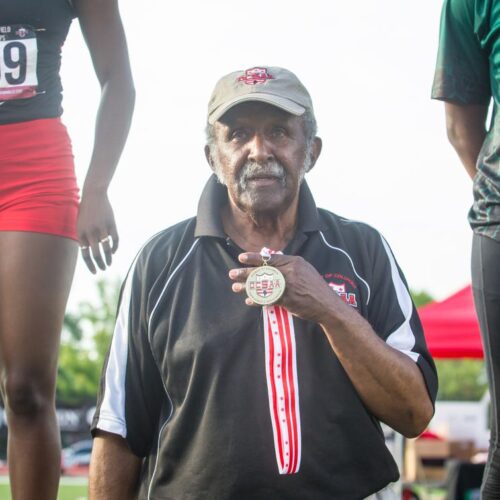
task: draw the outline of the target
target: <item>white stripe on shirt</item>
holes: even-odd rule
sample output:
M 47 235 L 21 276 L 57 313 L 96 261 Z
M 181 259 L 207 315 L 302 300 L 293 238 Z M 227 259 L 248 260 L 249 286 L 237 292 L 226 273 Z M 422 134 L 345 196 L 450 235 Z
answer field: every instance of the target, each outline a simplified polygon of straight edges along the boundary
M 387 243 L 381 235 L 382 243 L 387 254 L 391 269 L 391 275 L 398 302 L 404 317 L 404 321 L 394 332 L 390 334 L 386 340 L 387 344 L 408 356 L 416 362 L 420 355 L 412 350 L 415 344 L 415 336 L 411 328 L 410 323 L 413 311 L 413 305 L 411 297 L 401 277 L 394 258 L 390 249 Z

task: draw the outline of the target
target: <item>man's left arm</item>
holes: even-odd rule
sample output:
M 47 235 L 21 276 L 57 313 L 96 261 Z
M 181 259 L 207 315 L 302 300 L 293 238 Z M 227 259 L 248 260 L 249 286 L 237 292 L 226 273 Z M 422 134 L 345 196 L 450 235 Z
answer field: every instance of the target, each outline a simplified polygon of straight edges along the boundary
M 342 302 L 336 295 L 334 296 L 330 308 L 319 321 L 333 349 L 367 408 L 380 420 L 407 437 L 415 437 L 425 430 L 432 417 L 434 410 L 422 373 L 415 362 L 406 355 L 384 342 L 374 331 L 370 324 L 356 311 Z
M 282 272 L 286 281 L 286 290 L 279 303 L 294 315 L 306 320 L 313 321 L 321 326 L 333 350 L 343 366 L 359 395 L 370 412 L 380 420 L 407 437 L 415 437 L 425 429 L 433 415 L 433 403 L 423 375 L 413 358 L 392 346 L 377 335 L 368 321 L 339 298 L 331 289 L 313 266 L 300 257 L 284 255 L 273 255 L 271 264 Z M 244 284 L 251 268 L 231 270 L 230 276 L 235 282 L 232 289 L 236 292 L 244 292 Z M 241 263 L 258 266 L 262 263 L 262 257 L 255 253 L 240 254 Z M 252 305 L 251 299 L 246 299 L 247 305 Z

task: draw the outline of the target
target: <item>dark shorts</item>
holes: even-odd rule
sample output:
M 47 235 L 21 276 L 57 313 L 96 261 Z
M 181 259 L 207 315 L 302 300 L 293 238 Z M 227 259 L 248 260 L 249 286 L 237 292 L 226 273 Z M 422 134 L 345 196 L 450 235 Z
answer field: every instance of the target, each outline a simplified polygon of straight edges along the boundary
M 58 117 L 10 124 L 0 126 L 0 231 L 25 231 L 51 234 L 78 240 L 76 228 L 79 200 L 79 192 L 76 181 L 71 143 L 66 128 Z

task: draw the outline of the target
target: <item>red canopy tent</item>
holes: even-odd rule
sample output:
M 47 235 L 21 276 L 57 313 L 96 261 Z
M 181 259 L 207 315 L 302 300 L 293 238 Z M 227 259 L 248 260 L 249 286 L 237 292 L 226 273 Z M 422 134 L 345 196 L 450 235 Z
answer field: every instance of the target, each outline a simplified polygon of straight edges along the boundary
M 479 328 L 474 306 L 471 287 L 470 285 L 440 302 L 436 302 L 423 306 L 418 310 L 423 326 L 428 347 L 434 358 L 470 358 L 483 359 L 483 352 Z

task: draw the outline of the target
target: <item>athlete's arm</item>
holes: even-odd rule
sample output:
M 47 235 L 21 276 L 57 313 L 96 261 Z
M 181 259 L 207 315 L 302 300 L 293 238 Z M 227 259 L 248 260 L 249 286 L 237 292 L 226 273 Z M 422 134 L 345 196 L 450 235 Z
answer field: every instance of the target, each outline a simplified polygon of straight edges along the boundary
M 303 319 L 313 321 L 321 326 L 330 344 L 366 407 L 380 420 L 407 437 L 416 437 L 425 429 L 433 415 L 433 406 L 422 374 L 414 361 L 384 342 L 374 331 L 369 323 L 357 312 L 343 302 L 329 287 L 313 266 L 300 257 L 284 255 L 273 255 L 272 265 L 278 268 L 284 275 L 286 282 L 285 292 L 279 303 L 293 314 Z M 231 270 L 230 277 L 234 280 L 233 291 L 240 293 L 244 291 L 244 284 L 252 268 Z M 240 254 L 240 262 L 251 265 L 261 265 L 262 257 L 257 253 Z
M 126 441 L 120 436 L 99 430 L 94 440 L 89 473 L 89 500 L 131 500 L 136 498 L 141 464 L 141 459 L 131 452 Z
M 486 128 L 485 123 L 489 106 L 481 105 L 466 105 L 446 102 L 445 107 L 447 132 L 449 140 L 459 156 L 469 176 L 473 179 L 476 173 L 476 164 L 479 153 L 486 135 Z
M 135 98 L 135 93 L 128 56 L 126 40 L 116 0 L 75 0 L 75 5 L 82 31 L 90 52 L 97 77 L 101 86 L 101 98 L 96 121 L 94 146 L 90 164 L 83 188 L 78 224 L 78 231 L 80 242 L 83 246 L 90 246 L 92 257 L 89 252 L 83 252 L 86 264 L 92 272 L 96 272 L 95 263 L 101 270 L 111 263 L 111 254 L 116 251 L 118 244 L 118 236 L 112 208 L 108 200 L 107 191 L 125 143 L 129 131 Z M 108 242 L 102 243 L 103 258 L 99 242 L 108 236 L 112 236 L 112 245 Z

